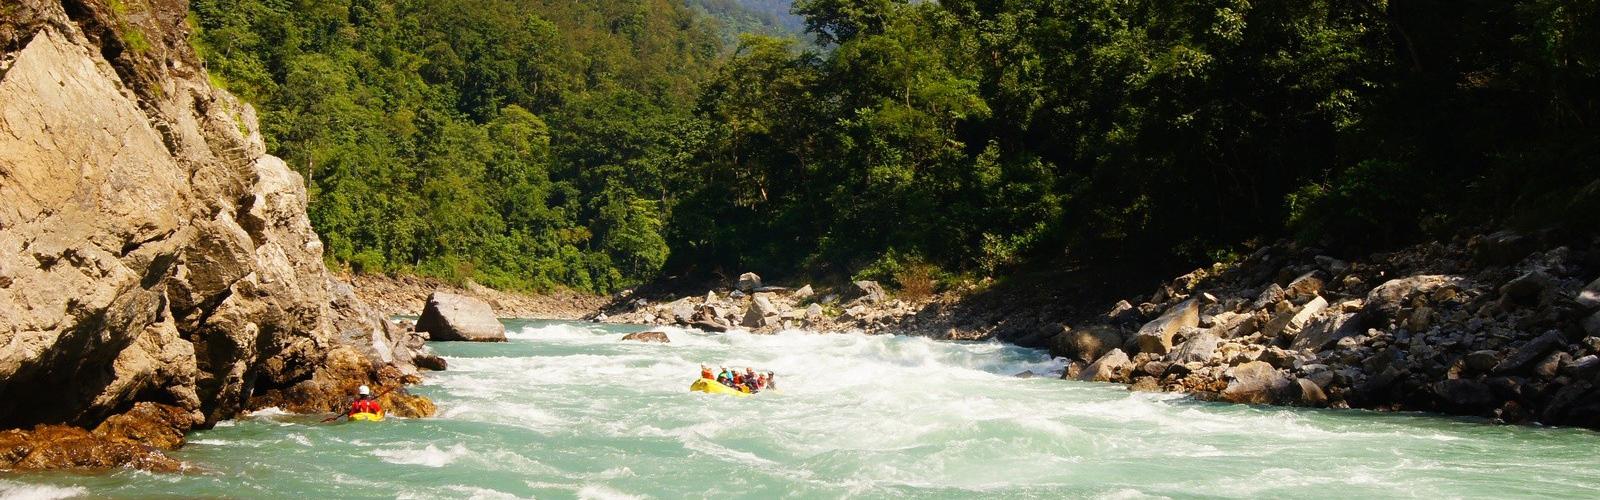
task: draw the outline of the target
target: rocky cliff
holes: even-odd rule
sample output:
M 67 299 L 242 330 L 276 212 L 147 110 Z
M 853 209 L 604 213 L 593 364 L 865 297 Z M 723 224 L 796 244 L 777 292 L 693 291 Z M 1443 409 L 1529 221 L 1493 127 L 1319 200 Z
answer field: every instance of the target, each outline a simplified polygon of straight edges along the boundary
M 418 342 L 373 313 L 347 287 L 331 279 L 322 261 L 322 244 L 307 220 L 305 182 L 279 159 L 266 154 L 252 108 L 212 85 L 190 43 L 183 0 L 4 0 L 0 2 L 0 304 L 0 428 L 59 423 L 89 428 L 144 402 L 181 410 L 178 425 L 208 425 L 259 404 L 280 404 L 303 410 L 330 409 L 357 383 L 393 385 L 415 376 L 409 355 Z

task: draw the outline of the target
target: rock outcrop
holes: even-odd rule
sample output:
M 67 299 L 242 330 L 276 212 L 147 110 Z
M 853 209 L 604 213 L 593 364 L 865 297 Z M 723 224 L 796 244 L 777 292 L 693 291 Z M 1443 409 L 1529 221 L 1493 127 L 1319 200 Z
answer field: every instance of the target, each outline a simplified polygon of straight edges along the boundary
M 620 340 L 627 341 L 631 341 L 649 343 L 670 343 L 670 339 L 665 332 L 655 331 L 647 331 L 631 333 L 626 335 Z
M 430 341 L 442 341 L 503 342 L 507 340 L 504 326 L 498 319 L 489 304 L 476 298 L 445 292 L 436 292 L 429 297 L 422 315 L 417 320 L 416 331 L 428 333 Z
M 145 411 L 140 403 L 157 403 L 182 413 L 169 427 L 206 426 L 268 400 L 288 401 L 295 388 L 325 375 L 326 358 L 335 349 L 350 349 L 360 362 L 338 383 L 401 383 L 413 369 L 399 335 L 357 303 L 342 306 L 322 260 L 322 244 L 308 222 L 304 181 L 278 158 L 266 155 L 252 107 L 211 86 L 188 40 L 186 3 L 157 1 L 123 5 L 100 0 L 18 0 L 6 2 L 0 21 L 0 201 L 0 329 L 0 427 L 33 428 L 6 434 L 32 446 L 14 467 L 94 466 L 111 462 L 160 467 L 127 448 L 112 447 L 86 461 L 34 460 L 62 447 L 86 446 L 88 433 L 57 426 L 130 428 L 111 416 Z M 341 403 L 346 394 L 328 392 L 313 400 L 294 400 L 300 407 L 328 409 Z M 159 432 L 136 433 L 154 441 Z

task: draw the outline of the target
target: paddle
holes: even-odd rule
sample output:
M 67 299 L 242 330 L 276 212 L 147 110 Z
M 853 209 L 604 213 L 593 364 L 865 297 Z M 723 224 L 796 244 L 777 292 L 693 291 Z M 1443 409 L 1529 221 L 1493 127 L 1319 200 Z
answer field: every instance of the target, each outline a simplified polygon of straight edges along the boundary
M 394 386 L 379 393 L 371 398 L 377 400 L 395 390 L 400 388 L 400 386 Z M 343 417 L 347 417 L 349 413 L 341 413 L 323 420 L 318 423 L 325 423 L 333 421 Z

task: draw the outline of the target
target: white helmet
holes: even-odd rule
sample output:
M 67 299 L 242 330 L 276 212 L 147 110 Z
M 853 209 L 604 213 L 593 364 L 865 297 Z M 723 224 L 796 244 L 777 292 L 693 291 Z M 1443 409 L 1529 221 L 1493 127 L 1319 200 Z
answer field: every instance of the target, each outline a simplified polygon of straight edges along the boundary
M 358 389 L 358 394 L 361 395 L 366 396 L 370 395 L 370 391 L 369 387 L 365 385 L 361 385 Z

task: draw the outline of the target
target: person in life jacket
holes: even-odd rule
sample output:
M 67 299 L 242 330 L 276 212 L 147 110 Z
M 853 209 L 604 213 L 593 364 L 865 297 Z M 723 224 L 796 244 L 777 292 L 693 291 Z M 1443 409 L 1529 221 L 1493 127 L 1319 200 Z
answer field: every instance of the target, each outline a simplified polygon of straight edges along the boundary
M 352 403 L 347 415 L 353 415 L 359 413 L 368 413 L 382 415 L 382 409 L 378 402 L 372 398 L 371 392 L 369 387 L 365 385 L 361 385 L 358 389 L 358 394 L 357 399 Z
M 700 375 L 702 379 L 713 379 L 712 371 L 709 367 L 705 365 L 701 365 L 700 368 L 701 370 Z

